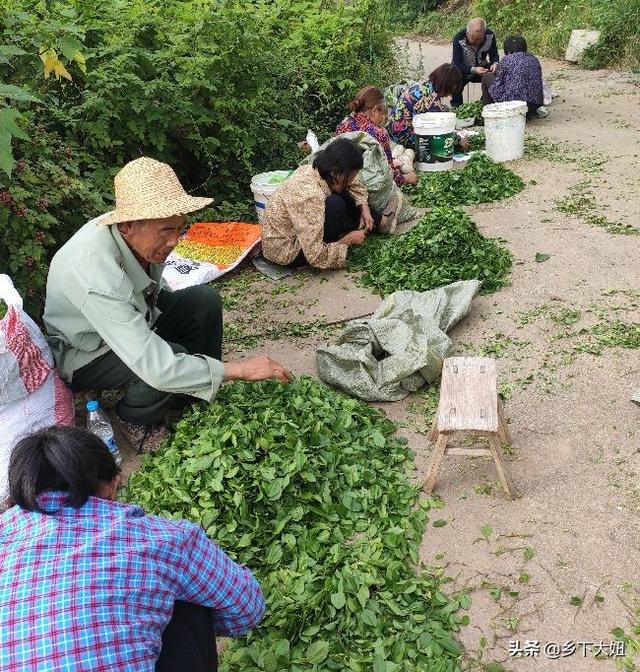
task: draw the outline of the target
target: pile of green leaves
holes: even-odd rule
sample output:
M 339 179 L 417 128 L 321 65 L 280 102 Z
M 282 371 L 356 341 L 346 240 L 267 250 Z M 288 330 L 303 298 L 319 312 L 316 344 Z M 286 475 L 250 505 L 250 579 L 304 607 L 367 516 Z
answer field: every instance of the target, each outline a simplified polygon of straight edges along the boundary
M 477 132 L 476 134 L 468 136 L 467 139 L 469 143 L 469 149 L 472 151 L 477 151 L 485 149 L 486 140 L 484 132 Z
M 173 518 L 186 518 L 198 524 L 236 560 L 251 567 L 262 584 L 268 607 L 265 621 L 254 633 L 233 643 L 224 653 L 221 669 L 241 672 L 323 670 L 350 670 L 354 672 L 457 671 L 460 649 L 451 634 L 469 619 L 455 613 L 470 603 L 466 593 L 449 598 L 441 592 L 441 574 L 414 570 L 431 500 L 417 500 L 418 489 L 409 483 L 405 474 L 411 455 L 406 443 L 395 436 L 395 426 L 379 411 L 308 378 L 299 378 L 286 387 L 273 381 L 253 384 L 240 382 L 223 387 L 214 404 L 197 406 L 178 424 L 172 441 L 161 452 L 145 457 L 140 471 L 131 476 L 126 495 L 128 501 L 141 503 L 147 511 Z
M 424 291 L 457 281 L 477 278 L 482 281 L 482 293 L 492 293 L 504 285 L 512 263 L 512 255 L 510 251 L 500 246 L 496 240 L 485 238 L 462 208 L 436 207 L 426 214 L 414 228 L 398 236 L 379 236 L 370 238 L 365 245 L 350 252 L 349 269 L 363 271 L 360 281 L 362 285 L 370 287 L 383 296 L 399 290 L 409 290 Z
M 6 303 L 2 300 L 0 298 L 0 319 L 3 319 L 5 316 L 7 311 L 7 307 Z
M 465 103 L 456 108 L 455 111 L 457 119 L 475 119 L 482 116 L 482 111 L 483 105 L 482 101 L 478 100 L 470 103 Z
M 408 190 L 414 205 L 420 207 L 429 207 L 447 205 L 463 205 L 498 201 L 513 196 L 524 189 L 524 183 L 520 177 L 502 164 L 494 161 L 485 154 L 475 154 L 462 170 L 457 170 L 427 173 L 422 174 L 416 186 Z

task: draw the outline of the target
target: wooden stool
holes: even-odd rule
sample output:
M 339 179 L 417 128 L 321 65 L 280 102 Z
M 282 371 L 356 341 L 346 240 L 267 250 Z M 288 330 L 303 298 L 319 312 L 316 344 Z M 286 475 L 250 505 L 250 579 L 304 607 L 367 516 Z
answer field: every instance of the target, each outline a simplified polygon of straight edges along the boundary
M 497 392 L 497 376 L 495 360 L 488 358 L 474 358 L 454 357 L 445 359 L 443 366 L 439 405 L 429 436 L 430 441 L 435 441 L 435 448 L 425 481 L 424 489 L 425 493 L 431 493 L 434 487 L 439 467 L 444 455 L 464 455 L 488 457 L 493 458 L 503 488 L 507 497 L 512 500 L 514 491 L 504 470 L 500 456 L 502 445 L 511 443 L 501 402 Z M 488 446 L 484 447 L 458 446 L 447 444 L 458 435 L 486 437 Z

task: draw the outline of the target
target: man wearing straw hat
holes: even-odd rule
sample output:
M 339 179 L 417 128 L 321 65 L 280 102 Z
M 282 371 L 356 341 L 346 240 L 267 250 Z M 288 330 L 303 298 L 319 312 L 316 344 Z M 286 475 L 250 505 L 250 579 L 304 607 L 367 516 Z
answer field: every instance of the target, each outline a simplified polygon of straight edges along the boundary
M 187 195 L 170 166 L 142 156 L 121 168 L 114 181 L 116 202 L 115 210 L 88 222 L 56 253 L 51 264 L 47 283 L 44 319 L 57 366 L 64 380 L 75 390 L 125 388 L 125 394 L 118 404 L 118 416 L 131 426 L 127 429 L 135 435 L 135 426 L 147 427 L 161 423 L 170 407 L 185 400 L 179 394 L 211 401 L 223 381 L 232 379 L 257 380 L 272 378 L 287 382 L 291 375 L 280 365 L 266 356 L 222 364 L 222 304 L 217 290 L 200 285 L 171 293 L 161 280 L 163 263 L 176 245 L 185 226 L 186 215 L 210 204 L 213 199 Z

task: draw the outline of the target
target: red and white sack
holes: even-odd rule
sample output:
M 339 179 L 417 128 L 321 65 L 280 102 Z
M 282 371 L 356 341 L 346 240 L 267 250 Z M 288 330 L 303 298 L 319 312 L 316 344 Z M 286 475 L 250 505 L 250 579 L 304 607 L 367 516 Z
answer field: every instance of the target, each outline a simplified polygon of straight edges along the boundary
M 74 409 L 72 393 L 61 379 L 55 367 L 50 349 L 41 331 L 34 321 L 24 312 L 22 299 L 15 289 L 9 276 L 0 274 L 0 298 L 8 305 L 6 316 L 0 322 L 0 505 L 8 493 L 8 465 L 11 452 L 15 444 L 24 436 L 45 426 L 74 424 Z

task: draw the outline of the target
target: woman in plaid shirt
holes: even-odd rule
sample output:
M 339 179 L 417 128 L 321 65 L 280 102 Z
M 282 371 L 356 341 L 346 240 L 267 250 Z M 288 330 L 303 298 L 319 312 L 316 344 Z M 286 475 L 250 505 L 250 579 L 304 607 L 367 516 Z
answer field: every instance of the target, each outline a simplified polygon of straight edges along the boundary
M 13 450 L 9 468 L 10 493 L 13 506 L 0 516 L 0 669 L 4 672 L 91 672 L 212 671 L 217 669 L 215 635 L 238 636 L 246 633 L 261 621 L 265 606 L 259 585 L 249 570 L 233 562 L 194 524 L 145 515 L 142 508 L 114 501 L 121 474 L 104 442 L 89 432 L 80 428 L 51 427 L 24 438 Z

